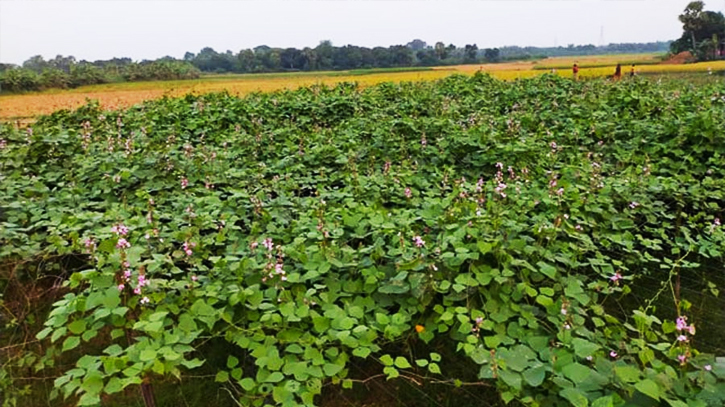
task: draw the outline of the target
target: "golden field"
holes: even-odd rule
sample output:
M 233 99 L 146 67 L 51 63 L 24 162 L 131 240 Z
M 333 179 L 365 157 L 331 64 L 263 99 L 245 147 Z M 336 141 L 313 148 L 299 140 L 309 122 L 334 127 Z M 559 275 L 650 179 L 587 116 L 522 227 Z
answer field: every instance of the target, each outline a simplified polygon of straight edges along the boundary
M 398 82 L 436 80 L 455 73 L 470 74 L 480 70 L 502 80 L 512 80 L 550 73 L 551 69 L 542 69 L 543 63 L 539 61 L 522 61 L 507 63 L 440 67 L 421 71 L 357 73 L 353 72 L 328 72 L 236 75 L 217 75 L 205 76 L 197 80 L 119 83 L 89 86 L 68 90 L 51 90 L 34 93 L 0 96 L 0 120 L 18 120 L 27 121 L 38 115 L 47 114 L 60 109 L 73 109 L 85 104 L 87 99 L 96 100 L 105 108 L 113 109 L 127 107 L 147 100 L 165 96 L 178 96 L 190 93 L 205 93 L 225 90 L 236 95 L 296 88 L 316 84 L 332 85 L 342 82 L 356 82 L 363 87 L 383 82 Z M 580 78 L 606 77 L 613 74 L 617 61 L 644 61 L 656 58 L 654 53 L 639 55 L 547 58 L 544 62 L 549 66 L 568 66 L 575 62 L 583 66 L 580 72 Z M 698 73 L 725 70 L 725 61 L 675 65 L 665 64 L 643 64 L 636 67 L 638 74 Z M 570 69 L 557 69 L 556 74 L 565 77 L 571 77 Z M 623 75 L 629 74 L 629 66 L 623 66 Z M 589 65 L 608 64 L 612 65 L 585 68 Z

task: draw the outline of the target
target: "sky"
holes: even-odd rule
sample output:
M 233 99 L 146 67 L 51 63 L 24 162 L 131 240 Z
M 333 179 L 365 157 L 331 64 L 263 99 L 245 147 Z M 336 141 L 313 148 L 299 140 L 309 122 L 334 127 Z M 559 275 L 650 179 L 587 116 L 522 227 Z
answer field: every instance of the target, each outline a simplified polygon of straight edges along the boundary
M 334 45 L 384 46 L 403 44 L 418 38 L 431 44 L 441 41 L 461 46 L 474 43 L 480 48 L 513 45 L 549 46 L 575 44 L 647 42 L 680 38 L 682 27 L 677 17 L 691 0 L 342 0 L 224 0 L 220 1 L 182 0 L 93 0 L 0 0 L 0 62 L 19 64 L 33 55 L 41 55 L 47 59 L 60 54 L 88 60 L 129 57 L 135 60 L 153 59 L 168 55 L 179 58 L 187 51 L 197 52 L 207 45 L 220 52 L 230 50 L 234 52 L 264 44 L 273 47 L 314 47 L 322 40 L 331 40 Z M 725 12 L 725 0 L 708 0 L 705 9 Z

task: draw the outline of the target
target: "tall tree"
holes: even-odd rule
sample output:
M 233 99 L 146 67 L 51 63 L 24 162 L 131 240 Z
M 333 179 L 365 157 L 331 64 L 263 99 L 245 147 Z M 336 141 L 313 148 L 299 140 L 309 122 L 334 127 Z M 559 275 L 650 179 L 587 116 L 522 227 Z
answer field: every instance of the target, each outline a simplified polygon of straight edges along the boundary
M 679 16 L 679 20 L 683 23 L 683 27 L 686 33 L 690 33 L 692 49 L 696 49 L 696 43 L 695 32 L 702 24 L 702 13 L 704 9 L 704 1 L 693 1 L 688 4 L 683 13 Z

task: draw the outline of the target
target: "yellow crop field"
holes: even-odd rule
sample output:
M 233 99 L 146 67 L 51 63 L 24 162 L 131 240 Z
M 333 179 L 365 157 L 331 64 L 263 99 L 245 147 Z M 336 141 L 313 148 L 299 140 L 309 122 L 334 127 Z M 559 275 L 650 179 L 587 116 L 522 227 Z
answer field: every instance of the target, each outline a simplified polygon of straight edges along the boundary
M 508 63 L 438 67 L 431 70 L 396 72 L 380 72 L 365 74 L 338 72 L 206 76 L 196 80 L 119 83 L 89 86 L 68 90 L 54 90 L 25 94 L 0 96 L 0 120 L 31 120 L 34 116 L 50 113 L 57 110 L 77 108 L 89 100 L 98 100 L 103 107 L 110 109 L 128 107 L 146 100 L 169 96 L 178 96 L 190 93 L 203 93 L 225 91 L 238 95 L 295 88 L 317 84 L 333 85 L 342 82 L 356 82 L 363 87 L 383 82 L 398 82 L 436 80 L 455 73 L 468 74 L 483 71 L 503 80 L 514 80 L 549 73 L 549 70 L 534 69 L 535 62 L 512 62 Z M 696 73 L 725 70 L 725 61 L 672 65 L 667 64 L 649 65 L 638 65 L 635 70 L 641 74 Z M 580 78 L 592 78 L 612 76 L 617 56 L 580 57 L 576 60 L 602 63 L 612 61 L 610 66 L 581 68 Z M 574 58 L 550 58 L 547 63 L 569 64 Z M 571 77 L 571 69 L 557 69 L 556 74 L 565 77 Z M 623 66 L 623 76 L 629 74 L 629 66 Z M 645 54 L 640 58 L 653 58 L 655 54 Z M 630 56 L 618 56 L 623 59 Z

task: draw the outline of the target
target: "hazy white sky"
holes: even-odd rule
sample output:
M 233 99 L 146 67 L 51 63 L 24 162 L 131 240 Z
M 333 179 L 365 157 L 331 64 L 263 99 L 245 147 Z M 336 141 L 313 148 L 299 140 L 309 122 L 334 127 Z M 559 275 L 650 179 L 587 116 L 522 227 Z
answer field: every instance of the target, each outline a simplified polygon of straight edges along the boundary
M 439 40 L 461 46 L 474 42 L 481 48 L 508 45 L 546 46 L 591 43 L 599 45 L 602 26 L 604 42 L 646 42 L 679 38 L 682 26 L 676 18 L 690 0 L 410 0 L 404 1 L 382 0 L 295 0 L 155 1 L 143 0 L 123 1 L 101 0 L 87 1 L 65 0 L 0 0 L 0 62 L 20 63 L 31 56 L 39 54 L 49 59 L 60 53 L 88 60 L 129 57 L 136 60 L 157 58 L 166 55 L 181 57 L 187 51 L 196 52 L 208 45 L 219 51 L 238 50 L 264 44 L 277 47 L 314 47 L 320 40 L 329 39 L 336 45 L 384 46 L 406 43 L 417 37 L 431 44 Z M 710 0 L 705 2 L 708 10 L 725 11 L 725 0 Z

